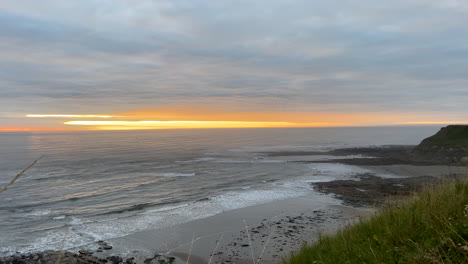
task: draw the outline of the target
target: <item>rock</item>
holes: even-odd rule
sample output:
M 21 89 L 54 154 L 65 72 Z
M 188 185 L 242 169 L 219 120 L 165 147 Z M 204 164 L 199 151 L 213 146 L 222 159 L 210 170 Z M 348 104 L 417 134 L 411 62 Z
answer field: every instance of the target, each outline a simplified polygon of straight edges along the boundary
M 112 263 L 114 264 L 118 264 L 122 262 L 124 260 L 120 257 L 116 256 L 110 256 L 112 257 L 108 257 L 107 260 L 108 260 Z
M 337 198 L 344 200 L 344 204 L 351 205 L 357 207 L 368 206 L 372 206 L 376 204 L 382 204 L 388 196 L 409 194 L 427 184 L 433 184 L 437 182 L 437 179 L 433 177 L 425 176 L 405 178 L 381 178 L 369 173 L 361 174 L 356 176 L 360 178 L 360 181 L 350 180 L 337 180 L 329 182 L 323 182 L 313 183 L 314 189 L 323 193 L 332 193 L 336 194 Z M 359 187 L 368 190 L 367 192 L 361 192 L 355 189 Z M 316 220 L 320 220 L 320 218 L 313 218 Z
M 79 250 L 79 253 L 82 255 L 88 255 L 86 256 L 92 255 L 92 252 L 85 250 Z
M 108 245 L 104 245 L 103 244 L 102 249 L 107 250 L 109 250 L 113 248 L 112 246 Z

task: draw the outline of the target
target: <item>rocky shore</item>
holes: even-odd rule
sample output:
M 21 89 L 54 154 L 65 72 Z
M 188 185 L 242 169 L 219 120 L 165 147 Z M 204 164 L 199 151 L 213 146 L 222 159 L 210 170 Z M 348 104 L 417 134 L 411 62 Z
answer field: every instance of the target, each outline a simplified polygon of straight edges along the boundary
M 79 264 L 135 264 L 140 263 L 149 264 L 153 263 L 162 264 L 167 264 L 174 263 L 176 257 L 159 254 L 156 254 L 151 256 L 135 258 L 136 257 L 123 258 L 119 256 L 115 256 L 111 255 L 104 258 L 102 252 L 111 250 L 114 247 L 103 241 L 98 241 L 97 244 L 99 247 L 95 252 L 81 249 L 77 253 L 66 251 L 52 251 L 52 250 L 41 252 L 26 254 L 18 254 L 8 257 L 0 258 L 0 264 Z
M 380 206 L 391 197 L 407 195 L 417 191 L 423 186 L 428 184 L 432 184 L 438 181 L 437 177 L 427 176 L 422 176 L 406 178 L 381 178 L 369 173 L 357 175 L 358 180 L 337 180 L 329 182 L 323 182 L 313 183 L 314 189 L 323 193 L 330 193 L 335 194 L 337 198 L 342 199 L 344 204 L 347 205 L 360 207 L 361 206 L 367 206 L 376 207 Z
M 305 156 L 334 156 L 338 157 L 349 156 L 354 156 L 351 158 L 341 158 L 325 160 L 296 160 L 290 162 L 311 163 L 338 163 L 348 165 L 363 166 L 372 170 L 377 167 L 393 166 L 393 170 L 398 166 L 411 166 L 413 172 L 408 175 L 400 175 L 400 171 L 394 174 L 405 177 L 393 178 L 383 178 L 371 173 L 367 173 L 355 175 L 355 179 L 312 183 L 314 189 L 322 193 L 333 194 L 339 199 L 343 200 L 343 204 L 356 207 L 378 207 L 390 197 L 408 195 L 419 190 L 423 186 L 429 184 L 434 184 L 444 178 L 455 178 L 466 175 L 467 171 L 463 169 L 465 165 L 462 158 L 439 159 L 439 151 L 432 156 L 427 152 L 421 153 L 418 146 L 381 146 L 377 147 L 345 148 L 322 152 L 307 152 L 293 151 L 267 152 L 262 154 L 272 157 L 289 156 L 294 156 L 298 157 Z M 432 175 L 427 175 L 427 170 L 422 170 L 425 168 L 434 168 Z
M 435 158 L 426 153 L 422 154 L 416 151 L 415 152 L 416 146 L 407 146 L 389 145 L 389 146 L 345 148 L 338 149 L 327 151 L 314 152 L 304 151 L 285 151 L 267 152 L 259 153 L 269 157 L 308 156 L 335 156 L 340 158 L 327 160 L 307 161 L 292 161 L 292 162 L 315 163 L 338 163 L 350 165 L 363 166 L 401 165 L 429 166 L 434 165 L 463 165 L 462 160 L 460 159 L 443 159 Z M 352 158 L 342 158 L 340 157 L 353 156 Z
M 174 263 L 176 257 L 166 256 L 156 254 L 145 258 L 141 261 L 138 261 L 135 257 L 123 258 L 119 256 L 111 256 L 103 258 L 93 255 L 96 253 L 90 251 L 80 250 L 79 253 L 75 253 L 66 251 L 49 251 L 27 254 L 19 254 L 3 258 L 0 258 L 0 264 L 134 264 L 138 263 L 151 264 L 151 263 L 158 264 L 167 264 Z

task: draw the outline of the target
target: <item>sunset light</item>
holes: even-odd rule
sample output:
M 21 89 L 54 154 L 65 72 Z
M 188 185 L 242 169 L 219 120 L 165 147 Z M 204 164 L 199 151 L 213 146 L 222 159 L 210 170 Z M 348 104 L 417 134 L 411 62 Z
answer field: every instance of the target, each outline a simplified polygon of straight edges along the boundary
M 111 118 L 115 116 L 107 115 L 75 115 L 57 114 L 29 114 L 25 116 L 27 117 L 38 118 Z
M 426 113 L 422 112 L 409 113 L 401 112 L 383 112 L 377 113 L 363 112 L 314 111 L 308 112 L 276 111 L 241 111 L 234 109 L 196 104 L 189 105 L 170 105 L 151 108 L 146 108 L 129 111 L 116 112 L 111 114 L 27 114 L 23 116 L 29 119 L 37 119 L 33 126 L 18 127 L 0 127 L 0 131 L 31 131 L 54 130 L 137 130 L 160 129 L 200 129 L 223 128 L 264 128 L 287 127 L 329 127 L 384 126 L 393 125 L 402 126 L 423 125 L 468 124 L 468 121 L 450 121 L 454 120 L 462 120 L 462 115 L 450 115 L 442 113 L 430 112 Z M 108 119 L 104 121 L 91 119 Z
M 97 130 L 128 130 L 133 129 L 137 130 L 142 129 L 197 129 L 220 128 L 245 128 L 290 127 L 312 127 L 335 126 L 343 126 L 347 124 L 339 123 L 301 123 L 279 122 L 264 122 L 242 121 L 69 121 L 64 123 L 65 125 L 86 126 L 90 126 Z
M 75 129 L 56 127 L 32 127 L 28 128 L 20 127 L 0 127 L 0 132 L 18 132 L 37 131 L 58 131 L 69 130 L 73 130 Z

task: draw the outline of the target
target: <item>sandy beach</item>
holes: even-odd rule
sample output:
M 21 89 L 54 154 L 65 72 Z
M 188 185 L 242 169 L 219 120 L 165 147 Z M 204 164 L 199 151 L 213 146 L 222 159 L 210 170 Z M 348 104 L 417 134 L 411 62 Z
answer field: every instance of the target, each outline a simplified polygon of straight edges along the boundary
M 123 238 L 109 241 L 115 249 L 106 252 L 102 257 L 114 254 L 139 256 L 140 260 L 152 252 L 156 254 L 166 254 L 176 256 L 181 263 L 185 263 L 190 252 L 190 263 L 207 263 L 213 254 L 212 263 L 252 263 L 252 252 L 255 263 L 261 258 L 262 263 L 274 263 L 280 259 L 289 255 L 291 250 L 296 250 L 304 244 L 316 241 L 321 234 L 330 234 L 343 227 L 371 214 L 374 210 L 370 208 L 356 208 L 340 205 L 340 201 L 327 194 L 317 194 L 304 197 L 288 199 L 226 212 L 214 216 L 165 229 L 137 233 Z

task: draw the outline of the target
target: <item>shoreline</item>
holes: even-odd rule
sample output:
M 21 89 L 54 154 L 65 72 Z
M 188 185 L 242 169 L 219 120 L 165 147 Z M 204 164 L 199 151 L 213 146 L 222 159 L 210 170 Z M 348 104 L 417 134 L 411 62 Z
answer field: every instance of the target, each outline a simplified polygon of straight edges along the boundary
M 164 253 L 176 256 L 181 263 L 185 263 L 188 252 L 207 263 L 215 248 L 217 249 L 213 258 L 213 263 L 231 262 L 235 263 L 252 262 L 251 244 L 256 262 L 262 253 L 262 263 L 273 263 L 279 258 L 288 256 L 291 250 L 298 250 L 305 242 L 310 243 L 316 241 L 321 233 L 333 233 L 340 228 L 372 213 L 372 208 L 356 208 L 339 205 L 340 201 L 328 195 L 318 193 L 298 198 L 291 198 L 224 212 L 210 217 L 193 221 L 166 229 L 141 232 L 116 239 L 110 241 L 119 254 L 126 254 L 118 249 L 126 249 L 126 252 L 138 250 L 143 255 L 153 252 L 159 254 Z M 195 240 L 191 249 L 191 243 L 193 236 Z M 218 240 L 222 241 L 217 245 Z
M 298 198 L 291 198 L 224 212 L 216 215 L 167 228 L 158 230 L 149 230 L 128 235 L 124 237 L 105 240 L 110 249 L 99 252 L 84 248 L 77 253 L 73 252 L 64 252 L 63 258 L 67 259 L 68 263 L 125 263 L 160 263 L 187 263 L 187 257 L 190 253 L 189 263 L 196 264 L 207 263 L 214 252 L 212 263 L 252 263 L 252 250 L 255 262 L 261 259 L 261 263 L 276 263 L 279 259 L 288 257 L 291 250 L 299 250 L 304 243 L 312 243 L 317 241 L 321 235 L 334 233 L 340 229 L 373 214 L 374 210 L 370 208 L 356 208 L 349 206 L 340 205 L 340 201 L 327 194 L 316 193 Z M 18 263 L 37 263 L 39 255 L 43 263 L 54 263 L 60 255 L 59 250 L 42 252 L 16 256 Z M 45 253 L 47 258 L 42 258 Z
M 359 181 L 349 180 L 337 180 L 328 182 L 338 188 L 326 190 L 297 198 L 290 198 L 228 211 L 213 216 L 158 230 L 149 230 L 106 241 L 112 248 L 101 252 L 88 250 L 80 254 L 66 252 L 61 256 L 67 259 L 68 263 L 134 263 L 159 263 L 160 259 L 166 263 L 186 263 L 190 251 L 189 263 L 207 263 L 215 250 L 211 263 L 252 263 L 252 253 L 256 262 L 261 255 L 262 263 L 275 263 L 283 257 L 289 256 L 290 252 L 299 249 L 303 243 L 313 243 L 323 234 L 330 234 L 347 225 L 373 214 L 375 210 L 372 203 L 356 194 L 356 189 L 359 185 Z M 468 168 L 460 166 L 449 166 L 419 161 L 405 160 L 398 155 L 408 150 L 408 146 L 392 148 L 384 147 L 379 148 L 361 148 L 362 153 L 358 153 L 360 148 L 333 150 L 325 155 L 359 155 L 372 156 L 376 158 L 357 158 L 323 161 L 291 161 L 310 163 L 339 163 L 361 167 L 372 171 L 367 180 L 376 181 L 380 183 L 368 185 L 366 191 L 376 191 L 380 189 L 376 186 L 389 185 L 386 178 L 375 179 L 374 176 L 393 175 L 398 179 L 411 177 L 414 185 L 422 184 L 424 180 L 416 178 L 422 176 L 439 179 L 445 175 L 466 174 Z M 17 263 L 53 263 L 61 254 L 57 251 L 46 251 L 48 259 L 40 258 L 44 261 L 38 262 L 38 253 L 16 256 Z M 319 155 L 324 155 L 324 152 L 277 152 L 270 157 L 291 156 L 301 157 Z M 338 190 L 349 183 L 356 184 L 347 188 L 355 191 L 347 195 L 357 199 L 357 203 L 346 203 L 346 194 L 340 194 Z M 408 183 L 392 182 L 396 189 Z M 7 258 L 0 258 L 0 262 L 10 263 Z M 325 185 L 323 182 L 314 185 Z M 192 245 L 192 238 L 196 239 Z

